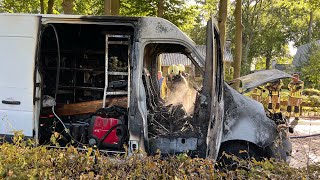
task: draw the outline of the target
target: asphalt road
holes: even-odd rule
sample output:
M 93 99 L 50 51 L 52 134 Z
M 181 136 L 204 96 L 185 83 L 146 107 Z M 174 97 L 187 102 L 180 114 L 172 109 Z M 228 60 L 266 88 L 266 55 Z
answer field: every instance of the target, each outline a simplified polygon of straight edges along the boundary
M 291 140 L 293 148 L 292 157 L 290 164 L 291 166 L 296 167 L 305 167 L 309 164 L 310 165 L 318 163 L 320 163 L 320 119 L 301 119 L 298 121 L 294 121 L 292 117 L 291 124 L 293 128 L 294 126 L 294 133 L 289 135 L 292 137 Z

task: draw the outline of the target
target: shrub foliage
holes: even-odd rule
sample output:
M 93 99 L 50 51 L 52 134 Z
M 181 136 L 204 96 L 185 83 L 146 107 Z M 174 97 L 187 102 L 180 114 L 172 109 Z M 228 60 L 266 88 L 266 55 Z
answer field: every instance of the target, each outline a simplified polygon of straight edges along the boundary
M 4 143 L 0 146 L 0 178 L 3 179 L 306 179 L 304 178 L 316 179 L 320 179 L 320 166 L 316 165 L 305 168 L 298 169 L 289 167 L 286 163 L 269 160 L 258 162 L 254 160 L 248 161 L 238 159 L 230 155 L 228 157 L 237 159 L 239 167 L 235 170 L 231 171 L 215 169 L 215 164 L 211 159 L 191 158 L 184 154 L 166 158 L 161 158 L 160 155 L 152 156 L 147 156 L 142 153 L 129 156 L 125 155 L 121 156 L 106 156 L 90 148 L 81 151 L 74 147 L 68 147 L 64 149 L 50 148 L 44 146 L 34 147 L 32 141 L 22 141 L 23 138 L 15 137 L 14 144 Z

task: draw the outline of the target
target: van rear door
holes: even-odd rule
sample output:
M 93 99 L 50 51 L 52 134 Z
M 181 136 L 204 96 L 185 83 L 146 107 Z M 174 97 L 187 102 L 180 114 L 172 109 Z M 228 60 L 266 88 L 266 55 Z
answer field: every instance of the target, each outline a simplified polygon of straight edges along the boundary
M 0 14 L 0 95 L 0 134 L 13 135 L 13 131 L 22 131 L 23 134 L 30 137 L 34 135 L 33 131 L 34 129 L 34 96 L 33 98 L 34 90 L 34 78 L 35 62 L 38 39 L 39 29 L 41 17 L 36 15 Z

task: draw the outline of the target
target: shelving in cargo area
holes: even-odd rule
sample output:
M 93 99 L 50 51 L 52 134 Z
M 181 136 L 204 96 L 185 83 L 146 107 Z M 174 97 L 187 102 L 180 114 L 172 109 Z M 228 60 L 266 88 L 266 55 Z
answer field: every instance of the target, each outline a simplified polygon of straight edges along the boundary
M 62 145 L 72 142 L 77 142 L 77 144 L 86 144 L 97 145 L 99 149 L 106 149 L 121 150 L 128 137 L 127 134 L 127 119 L 128 103 L 130 87 L 130 56 L 133 32 L 133 28 L 129 26 L 114 26 L 87 24 L 53 24 L 54 28 L 44 28 L 42 32 L 39 56 L 38 67 L 41 78 L 42 99 L 42 107 L 40 112 L 39 127 L 39 139 L 41 144 L 49 143 L 53 132 L 63 138 L 59 139 L 59 144 Z
M 55 35 L 53 30 L 48 28 L 43 34 L 41 45 L 40 64 L 44 84 L 43 89 L 43 94 L 53 97 L 57 92 L 57 104 L 66 104 L 90 101 L 91 100 L 103 100 L 104 96 L 119 95 L 127 95 L 128 91 L 129 77 L 128 68 L 131 43 L 131 36 L 129 32 L 133 32 L 127 27 L 121 27 L 119 31 L 115 31 L 115 27 L 110 26 L 92 25 L 58 24 L 54 24 L 57 30 L 60 46 L 60 68 L 58 65 L 58 50 Z M 57 71 L 59 71 L 59 79 L 58 90 L 56 93 L 56 83 Z

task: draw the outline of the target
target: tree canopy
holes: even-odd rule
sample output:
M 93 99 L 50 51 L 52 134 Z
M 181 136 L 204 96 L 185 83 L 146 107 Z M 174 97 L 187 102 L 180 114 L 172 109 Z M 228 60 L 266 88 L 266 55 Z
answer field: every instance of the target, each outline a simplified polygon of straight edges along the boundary
M 266 69 L 270 68 L 270 64 L 274 59 L 278 62 L 291 62 L 292 58 L 289 53 L 289 49 L 288 44 L 290 43 L 297 47 L 297 46 L 320 39 L 320 0 L 242 0 L 241 4 L 242 14 L 242 26 L 243 30 L 242 35 L 241 75 L 247 74 L 254 69 Z M 211 15 L 217 18 L 218 22 L 223 22 L 226 26 L 224 39 L 231 41 L 232 52 L 235 54 L 235 28 L 236 26 L 234 14 L 237 1 L 220 0 L 127 0 L 26 0 L 0 0 L 0 12 L 17 13 L 51 13 L 58 14 L 62 13 L 69 14 L 99 15 L 107 14 L 105 12 L 106 3 L 110 1 L 121 3 L 115 7 L 116 12 L 123 16 L 160 16 L 170 21 L 176 25 L 187 34 L 198 44 L 205 44 L 205 23 Z M 223 4 L 224 11 L 227 10 L 227 18 L 223 17 L 223 12 L 219 15 L 219 3 L 227 1 L 227 8 Z

